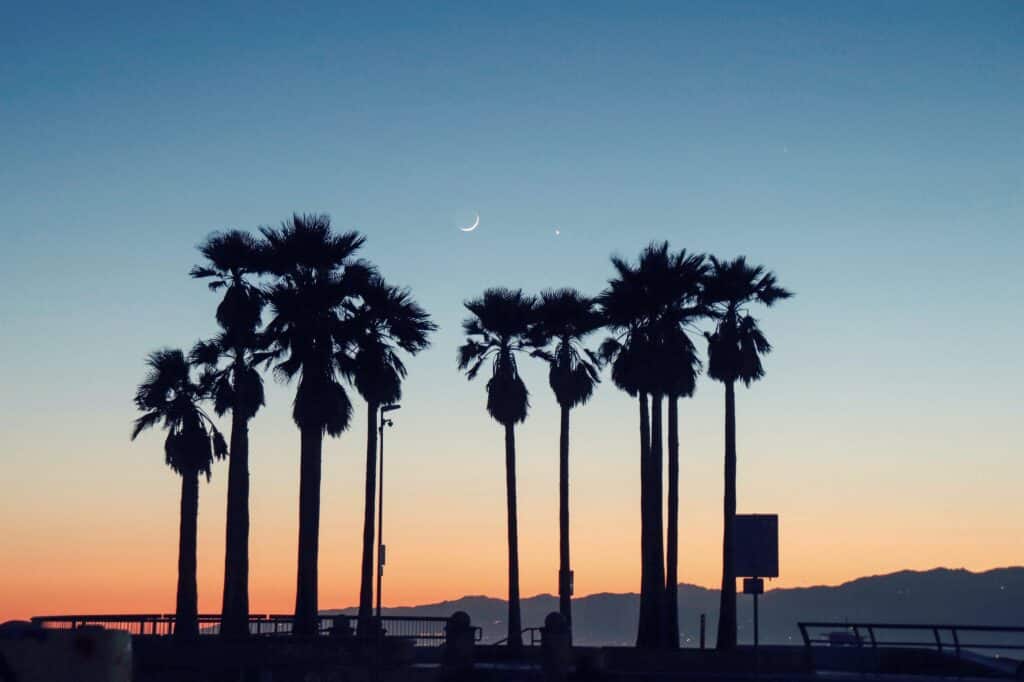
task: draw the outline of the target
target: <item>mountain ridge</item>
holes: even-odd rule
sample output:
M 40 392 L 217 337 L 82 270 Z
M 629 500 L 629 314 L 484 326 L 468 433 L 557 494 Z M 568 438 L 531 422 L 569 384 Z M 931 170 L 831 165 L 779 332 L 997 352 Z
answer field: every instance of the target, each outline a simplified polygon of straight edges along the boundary
M 836 585 L 818 585 L 769 589 L 760 597 L 761 640 L 766 643 L 789 643 L 800 640 L 797 621 L 939 623 L 1007 625 L 1024 625 L 1024 566 L 1009 566 L 974 572 L 964 568 L 911 569 L 856 578 Z M 639 596 L 634 592 L 601 592 L 574 598 L 574 639 L 581 645 L 631 645 L 635 635 Z M 469 613 L 474 623 L 482 627 L 484 641 L 493 641 L 505 637 L 506 600 L 485 595 L 466 595 L 460 598 L 419 605 L 384 608 L 384 616 L 449 615 L 458 609 Z M 717 624 L 718 590 L 680 582 L 679 597 L 680 629 L 684 644 L 697 645 L 700 616 L 705 614 L 707 645 L 712 646 Z M 557 610 L 557 596 L 543 593 L 521 599 L 524 626 L 539 626 L 548 612 Z M 741 594 L 739 598 L 740 642 L 752 639 L 751 599 Z M 323 613 L 355 614 L 355 607 L 328 610 Z

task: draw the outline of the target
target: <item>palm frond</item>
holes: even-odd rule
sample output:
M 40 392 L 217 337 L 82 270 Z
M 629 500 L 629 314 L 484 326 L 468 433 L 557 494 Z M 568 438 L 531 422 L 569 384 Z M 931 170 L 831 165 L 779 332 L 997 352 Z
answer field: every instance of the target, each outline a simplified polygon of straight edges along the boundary
M 524 421 L 529 407 L 528 392 L 518 373 L 514 354 L 531 349 L 531 331 L 535 323 L 537 300 L 519 290 L 500 288 L 490 288 L 480 297 L 466 301 L 464 305 L 471 315 L 463 321 L 463 327 L 467 340 L 458 350 L 458 367 L 471 380 L 476 377 L 486 359 L 493 358 L 491 377 L 486 385 L 488 413 L 496 420 L 506 425 Z
M 131 440 L 135 440 L 141 432 L 157 425 L 161 421 L 162 415 L 158 412 L 154 411 L 143 414 L 134 421 L 131 436 Z
M 161 424 L 168 431 L 164 443 L 165 461 L 177 473 L 204 470 L 209 471 L 209 448 L 201 446 L 206 434 L 203 424 L 205 417 L 200 404 L 206 396 L 207 378 L 192 379 L 192 367 L 183 352 L 178 349 L 161 349 L 148 355 L 146 362 L 147 372 L 143 382 L 137 387 L 134 400 L 137 407 L 143 414 L 134 420 L 130 439 L 135 440 L 142 431 Z M 206 374 L 212 377 L 212 371 L 207 370 Z
M 197 366 L 201 365 L 216 366 L 220 359 L 222 352 L 222 348 L 216 339 L 197 341 L 193 346 L 189 354 L 189 362 Z
M 747 385 L 765 376 L 761 357 L 771 351 L 771 346 L 754 318 L 745 312 L 745 307 L 754 301 L 769 307 L 778 301 L 791 297 L 792 293 L 778 285 L 775 275 L 762 267 L 749 265 L 745 257 L 741 256 L 731 261 L 720 261 L 715 257 L 710 258 L 712 266 L 705 280 L 704 291 L 705 302 L 712 308 L 717 323 L 714 332 L 707 335 L 709 356 L 708 373 L 714 379 L 725 382 L 742 381 Z
M 217 270 L 209 267 L 199 266 L 195 266 L 188 271 L 191 278 L 203 278 L 216 277 L 220 276 Z

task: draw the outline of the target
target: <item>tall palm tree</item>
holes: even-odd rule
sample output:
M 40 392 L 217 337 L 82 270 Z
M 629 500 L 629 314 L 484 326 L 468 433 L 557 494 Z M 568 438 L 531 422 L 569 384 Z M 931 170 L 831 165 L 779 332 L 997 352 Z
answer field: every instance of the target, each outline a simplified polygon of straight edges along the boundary
M 691 392 L 699 364 L 686 330 L 703 311 L 697 298 L 704 268 L 704 256 L 670 252 L 668 242 L 656 242 L 643 249 L 635 266 L 619 258 L 611 259 L 617 275 L 600 298 L 605 321 L 612 334 L 602 345 L 601 356 L 612 363 L 612 380 L 623 390 L 640 397 L 641 438 L 641 600 L 637 644 L 642 647 L 678 647 L 677 581 L 678 547 L 678 425 L 676 398 Z M 666 577 L 662 492 L 663 445 L 662 404 L 669 397 L 669 573 Z
M 603 325 L 603 321 L 595 301 L 572 288 L 542 292 L 537 308 L 532 341 L 538 348 L 533 354 L 544 359 L 549 365 L 549 382 L 560 408 L 559 471 L 559 609 L 567 625 L 571 626 L 571 572 L 569 530 L 569 452 L 570 412 L 572 408 L 588 402 L 599 380 L 600 362 L 596 355 L 582 345 L 584 338 Z
M 181 350 L 164 349 L 150 353 L 146 362 L 148 369 L 145 379 L 137 388 L 134 400 L 136 407 L 143 413 L 134 422 L 131 437 L 132 441 L 143 431 L 159 424 L 168 432 L 164 445 L 166 464 L 182 478 L 180 509 L 178 572 L 174 635 L 179 638 L 198 638 L 198 600 L 196 576 L 196 559 L 199 477 L 202 473 L 209 479 L 213 459 L 227 456 L 227 446 L 222 436 L 199 405 L 205 396 L 199 383 L 192 380 L 190 364 Z
M 197 343 L 191 353 L 191 363 L 205 367 L 204 379 L 209 382 L 218 416 L 230 411 L 232 415 L 227 494 L 225 561 L 222 609 L 221 636 L 244 637 L 249 634 L 248 562 L 249 558 L 249 449 L 248 424 L 264 403 L 263 381 L 255 366 L 261 359 L 259 330 L 264 299 L 261 291 L 250 280 L 260 266 L 261 244 L 248 232 L 234 231 L 212 234 L 198 247 L 206 262 L 191 269 L 191 277 L 210 280 L 208 285 L 211 291 L 225 291 L 215 315 L 222 332 L 212 339 Z
M 679 645 L 678 591 L 679 465 L 679 433 L 678 398 L 693 396 L 701 366 L 696 348 L 689 336 L 693 323 L 708 314 L 700 298 L 706 268 L 704 255 L 690 255 L 683 250 L 670 256 L 669 271 L 663 292 L 665 296 L 665 308 L 656 324 L 654 333 L 659 349 L 657 362 L 663 382 L 660 389 L 667 397 L 667 443 L 668 465 L 666 559 L 666 593 L 665 597 L 666 619 L 664 642 L 667 647 L 675 650 Z
M 641 501 L 641 590 L 637 640 L 638 648 L 659 648 L 663 641 L 665 581 L 663 529 L 660 416 L 657 429 L 652 432 L 650 395 L 659 389 L 652 324 L 658 319 L 662 306 L 653 295 L 654 289 L 651 284 L 652 263 L 658 260 L 662 247 L 652 244 L 641 253 L 638 265 L 634 265 L 616 256 L 611 257 L 616 274 L 599 298 L 603 318 L 611 334 L 601 345 L 600 352 L 603 361 L 610 363 L 613 383 L 631 396 L 638 398 L 640 425 Z
M 318 560 L 322 443 L 324 434 L 337 437 L 349 427 L 352 405 L 339 377 L 337 350 L 348 345 L 353 337 L 353 329 L 342 306 L 363 291 L 373 271 L 368 264 L 353 259 L 353 255 L 365 241 L 357 232 L 334 234 L 327 215 L 295 215 L 279 228 L 260 228 L 268 244 L 264 270 L 278 279 L 266 293 L 273 314 L 265 332 L 271 343 L 270 351 L 275 361 L 275 374 L 283 380 L 299 379 L 291 417 L 300 430 L 300 478 L 298 562 L 294 633 L 300 635 L 314 635 L 318 628 Z
M 711 267 L 704 286 L 704 297 L 718 321 L 713 333 L 706 333 L 709 355 L 708 376 L 725 384 L 725 488 L 723 502 L 723 567 L 717 645 L 721 650 L 734 648 L 737 641 L 734 526 L 736 511 L 736 470 L 735 381 L 740 380 L 747 386 L 765 376 L 761 356 L 770 352 L 771 346 L 747 309 L 750 304 L 759 303 L 768 306 L 790 297 L 791 293 L 777 284 L 775 275 L 760 266 L 751 266 L 743 256 L 730 261 L 721 261 L 711 256 Z
M 375 523 L 374 512 L 376 491 L 378 411 L 381 406 L 398 401 L 402 397 L 401 384 L 406 375 L 406 368 L 397 351 L 416 354 L 429 346 L 428 335 L 437 329 L 429 316 L 413 299 L 410 291 L 389 285 L 380 276 L 373 276 L 362 293 L 360 303 L 347 305 L 355 335 L 350 346 L 339 351 L 338 359 L 344 373 L 367 403 L 367 436 L 362 557 L 358 623 L 360 635 L 369 635 L 371 631 L 373 590 L 373 551 L 375 542 Z
M 464 304 L 471 314 L 462 324 L 467 341 L 458 350 L 458 367 L 471 380 L 476 377 L 485 361 L 491 360 L 491 376 L 486 385 L 488 414 L 504 427 L 505 439 L 508 545 L 508 609 L 508 647 L 517 653 L 522 649 L 519 580 L 516 481 L 515 446 L 515 424 L 525 421 L 529 406 L 529 393 L 518 371 L 516 355 L 531 349 L 530 335 L 536 304 L 535 299 L 519 290 L 493 288 L 485 291 L 483 295 Z

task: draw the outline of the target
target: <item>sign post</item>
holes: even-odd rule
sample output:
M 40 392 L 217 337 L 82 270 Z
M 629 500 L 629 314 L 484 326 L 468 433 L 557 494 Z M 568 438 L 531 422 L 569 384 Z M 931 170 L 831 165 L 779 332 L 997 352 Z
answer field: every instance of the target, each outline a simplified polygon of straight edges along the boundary
M 764 577 L 773 578 L 779 576 L 778 527 L 778 515 L 756 514 L 747 514 L 735 516 L 735 525 L 736 549 L 734 567 L 736 577 L 743 577 L 743 593 L 753 595 L 753 636 L 756 675 L 759 652 L 759 597 L 764 591 Z
M 754 643 L 755 649 L 759 644 L 759 624 L 758 601 L 759 595 L 763 593 L 764 589 L 764 582 L 762 578 L 757 577 L 743 579 L 743 593 L 753 595 L 753 601 L 754 637 Z

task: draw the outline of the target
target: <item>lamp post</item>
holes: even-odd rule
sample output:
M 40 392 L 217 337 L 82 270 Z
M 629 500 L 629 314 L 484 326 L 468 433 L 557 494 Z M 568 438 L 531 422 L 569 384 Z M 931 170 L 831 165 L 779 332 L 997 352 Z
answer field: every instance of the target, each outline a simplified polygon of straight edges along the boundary
M 389 427 L 393 426 L 392 420 L 384 417 L 386 413 L 400 409 L 400 404 L 388 404 L 380 406 L 379 435 L 380 449 L 379 462 L 378 521 L 377 525 L 378 535 L 377 578 L 376 611 L 376 616 L 379 622 L 382 611 L 382 578 L 386 561 L 385 552 L 385 546 L 383 540 L 383 501 L 384 479 L 384 434 L 385 426 Z

